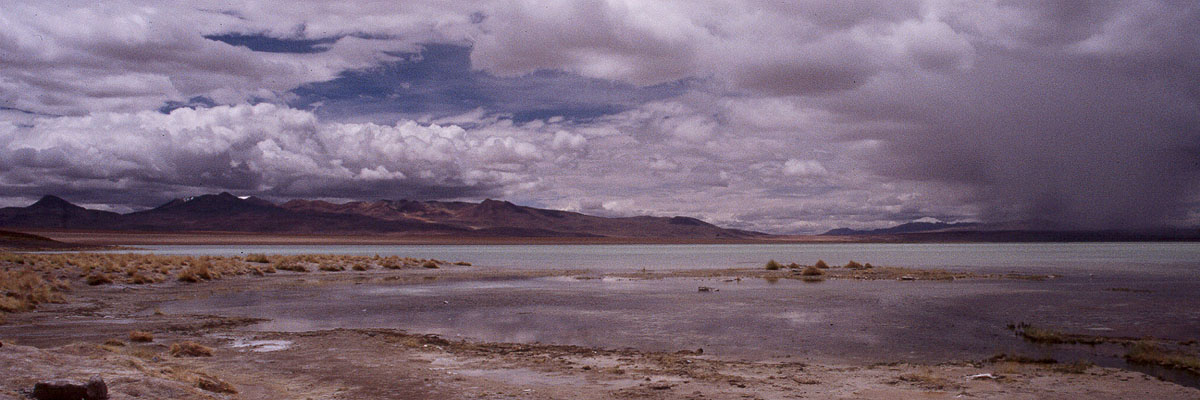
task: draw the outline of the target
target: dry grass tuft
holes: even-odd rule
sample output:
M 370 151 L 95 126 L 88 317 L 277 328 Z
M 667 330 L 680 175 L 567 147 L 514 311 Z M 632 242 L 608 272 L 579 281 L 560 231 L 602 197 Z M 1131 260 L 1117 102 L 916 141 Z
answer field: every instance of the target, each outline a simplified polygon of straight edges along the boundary
M 209 357 L 213 355 L 213 350 L 206 346 L 190 341 L 185 341 L 174 343 L 170 346 L 169 354 L 174 357 Z
M 435 269 L 439 268 L 439 264 L 434 261 L 430 260 L 423 263 L 422 266 L 424 268 L 431 269 Z
M 86 282 L 88 285 L 95 286 L 105 284 L 110 284 L 114 282 L 107 274 L 103 273 L 96 273 L 88 276 L 87 275 Z
M 273 265 L 275 269 L 279 270 L 305 273 L 310 272 L 307 268 L 300 264 L 295 262 L 287 261 L 279 262 Z
M 200 389 L 216 393 L 237 394 L 238 392 L 235 387 L 227 382 L 211 376 L 198 376 L 196 386 Z
M 829 268 L 828 264 L 822 260 L 818 260 L 814 265 L 816 268 L 827 269 Z
M 339 264 L 322 264 L 317 268 L 321 271 L 334 272 L 344 271 L 346 268 Z
M 131 342 L 140 342 L 138 343 L 153 342 L 153 337 L 152 333 L 138 330 L 130 331 L 129 338 Z
M 805 267 L 801 273 L 802 276 L 818 276 L 826 274 L 820 267 L 816 266 L 809 266 Z
M 30 310 L 43 303 L 61 303 L 66 301 L 60 292 L 70 287 L 66 283 L 52 278 L 48 280 L 38 274 L 28 270 L 20 271 L 0 271 L 0 311 L 9 312 L 14 312 Z
M 772 259 L 767 262 L 764 269 L 771 270 L 778 270 L 783 268 L 783 266 L 773 259 Z
M 243 259 L 248 262 L 259 263 L 269 263 L 272 261 L 264 254 L 249 254 Z

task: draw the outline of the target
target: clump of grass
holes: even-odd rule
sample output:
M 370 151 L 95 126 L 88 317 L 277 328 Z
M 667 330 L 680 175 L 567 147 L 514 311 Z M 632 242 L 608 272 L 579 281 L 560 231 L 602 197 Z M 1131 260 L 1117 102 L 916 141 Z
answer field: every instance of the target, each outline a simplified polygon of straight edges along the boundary
M 798 264 L 794 262 L 791 263 L 786 266 L 786 267 L 790 269 L 798 269 L 802 267 Z
M 140 272 L 135 272 L 129 279 L 130 282 L 134 284 L 146 284 L 156 282 L 152 278 L 148 277 Z
M 829 268 L 828 264 L 824 261 L 819 259 L 814 265 L 814 267 L 822 269 L 827 269 Z
M 865 269 L 866 267 L 862 264 L 859 263 L 852 260 L 850 260 L 845 266 L 845 268 L 852 269 Z
M 1026 323 L 1020 323 L 1015 325 L 1009 325 L 1009 328 L 1019 336 L 1030 342 L 1046 344 L 1086 344 L 1093 345 L 1103 343 L 1127 343 L 1132 340 L 1125 338 L 1118 338 L 1099 336 L 1075 334 L 1071 334 L 1051 329 L 1033 326 Z
M 140 343 L 153 342 L 153 337 L 152 333 L 145 331 L 135 330 L 130 332 L 129 337 L 131 342 Z
M 273 267 L 279 270 L 297 272 L 310 272 L 307 268 L 302 265 L 298 264 L 300 263 L 286 261 L 284 262 L 279 262 Z
M 322 264 L 317 267 L 321 271 L 334 272 L 343 271 L 346 269 L 342 265 L 338 264 Z
M 803 269 L 800 275 L 807 276 L 820 276 L 826 273 L 819 266 L 813 265 L 815 266 L 808 266 Z
M 38 274 L 27 270 L 21 271 L 0 271 L 0 311 L 13 312 L 30 310 L 43 303 L 63 303 L 65 299 L 60 292 L 70 287 L 65 283 L 52 279 L 48 281 Z
M 1157 343 L 1148 340 L 1144 340 L 1136 343 L 1130 348 L 1124 357 L 1129 362 L 1139 364 L 1157 365 L 1170 368 L 1186 370 L 1195 374 L 1200 374 L 1200 358 L 1195 355 L 1165 350 L 1160 347 Z
M 191 341 L 175 342 L 170 347 L 169 354 L 174 357 L 209 357 L 213 355 L 213 350 L 206 346 Z
M 355 271 L 365 271 L 369 269 L 366 263 L 365 263 L 359 262 L 361 263 L 355 263 L 351 268 Z
M 423 263 L 422 266 L 424 268 L 431 269 L 435 269 L 439 268 L 438 264 L 434 261 L 430 260 Z
M 765 269 L 770 270 L 778 270 L 782 268 L 783 268 L 783 266 L 773 259 L 771 259 L 766 263 L 765 268 Z
M 112 338 L 108 339 L 104 342 L 105 347 L 106 346 L 115 347 L 123 347 L 127 345 L 122 341 L 118 339 Z
M 95 286 L 105 284 L 110 284 L 114 281 L 106 273 L 98 272 L 87 276 L 85 281 L 88 285 Z
M 243 259 L 248 262 L 259 263 L 269 263 L 272 261 L 264 254 L 249 254 Z
M 216 393 L 237 394 L 238 392 L 234 386 L 222 380 L 208 376 L 198 376 L 196 386 L 200 389 Z
M 454 263 L 454 265 L 463 266 L 471 266 L 473 265 L 469 262 L 462 261 L 458 261 Z
M 205 261 L 197 261 L 199 262 L 192 263 L 177 276 L 178 280 L 186 282 L 191 282 L 195 283 L 216 278 L 220 276 L 209 269 L 211 264 Z

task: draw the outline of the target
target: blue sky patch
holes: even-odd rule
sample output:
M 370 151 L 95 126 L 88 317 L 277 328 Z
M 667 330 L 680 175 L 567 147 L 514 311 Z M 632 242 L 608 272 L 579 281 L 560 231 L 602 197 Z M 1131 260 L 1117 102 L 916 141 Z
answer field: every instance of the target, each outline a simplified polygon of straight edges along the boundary
M 337 41 L 341 37 L 334 37 L 315 39 L 287 39 L 275 38 L 262 35 L 246 35 L 234 33 L 217 35 L 205 35 L 206 39 L 223 42 L 232 45 L 246 47 L 253 51 L 279 53 L 318 53 L 328 50 L 328 46 Z
M 585 119 L 620 112 L 649 101 L 677 96 L 693 86 L 689 80 L 644 87 L 585 77 L 564 72 L 543 70 L 519 77 L 498 77 L 470 68 L 470 47 L 444 44 L 429 44 L 419 53 L 392 54 L 402 59 L 371 68 L 345 72 L 333 80 L 305 85 L 292 91 L 298 98 L 290 104 L 294 107 L 310 109 L 322 117 L 332 119 L 361 119 L 364 115 L 384 124 L 402 118 L 443 117 L 461 114 L 480 108 L 490 113 L 510 114 L 518 122 L 560 116 L 571 119 Z

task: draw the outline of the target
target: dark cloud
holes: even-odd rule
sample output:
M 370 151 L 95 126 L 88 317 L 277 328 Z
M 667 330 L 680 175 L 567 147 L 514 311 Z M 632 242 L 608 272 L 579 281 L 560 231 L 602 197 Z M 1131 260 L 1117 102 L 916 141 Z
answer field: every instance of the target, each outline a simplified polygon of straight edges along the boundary
M 1023 220 L 1051 221 L 1061 227 L 1090 228 L 1143 227 L 1183 220 L 1200 180 L 1200 109 L 1195 94 L 1197 83 L 1163 71 L 1144 70 L 1135 73 L 1105 63 L 1095 57 L 1042 51 L 1024 52 L 992 48 L 982 54 L 975 68 L 959 74 L 875 85 L 857 96 L 840 99 L 836 107 L 849 114 L 851 119 L 870 119 L 893 122 L 890 128 L 861 132 L 859 137 L 879 140 L 883 145 L 874 159 L 877 172 L 889 177 L 960 184 L 973 192 L 984 209 L 983 217 L 996 221 Z

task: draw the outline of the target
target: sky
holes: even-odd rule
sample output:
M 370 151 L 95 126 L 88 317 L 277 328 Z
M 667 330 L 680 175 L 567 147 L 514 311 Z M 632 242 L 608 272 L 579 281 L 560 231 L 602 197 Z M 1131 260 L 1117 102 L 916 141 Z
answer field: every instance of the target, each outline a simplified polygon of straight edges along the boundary
M 623 1 L 446 0 L 430 1 L 14 1 L 0 9 L 0 206 L 24 206 L 49 193 L 94 208 L 123 212 L 148 208 L 178 197 L 225 191 L 277 200 L 304 198 L 337 201 L 386 199 L 507 200 L 526 205 L 608 216 L 687 215 L 728 227 L 776 233 L 818 233 L 836 227 L 879 228 L 915 220 L 1027 222 L 1067 229 L 1200 225 L 1200 3 L 1194 1 L 922 0 L 810 1 L 627 0 Z

